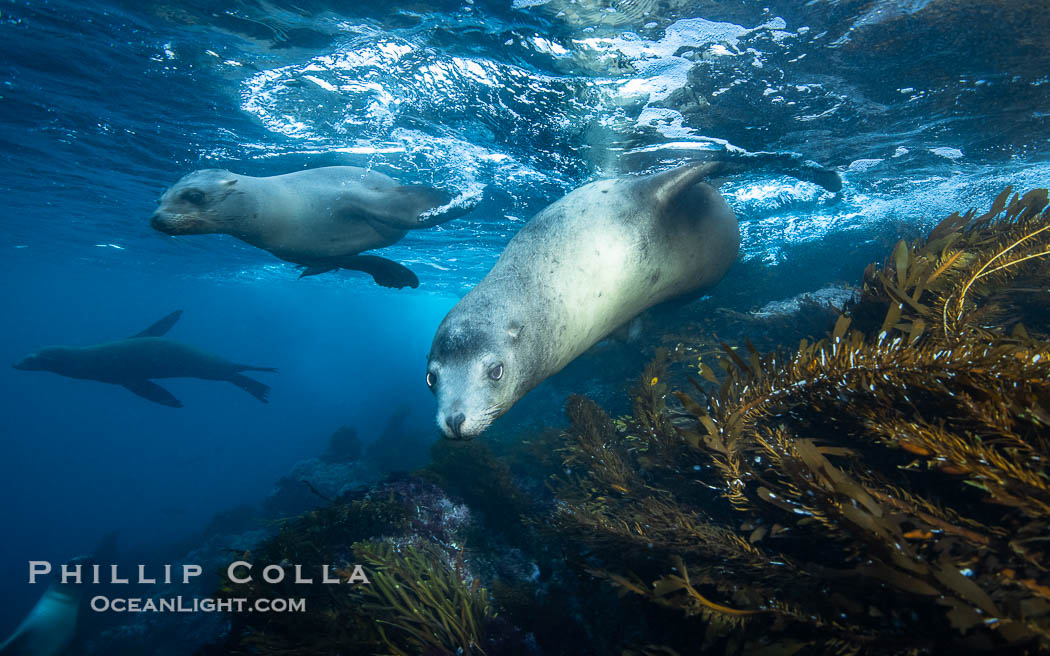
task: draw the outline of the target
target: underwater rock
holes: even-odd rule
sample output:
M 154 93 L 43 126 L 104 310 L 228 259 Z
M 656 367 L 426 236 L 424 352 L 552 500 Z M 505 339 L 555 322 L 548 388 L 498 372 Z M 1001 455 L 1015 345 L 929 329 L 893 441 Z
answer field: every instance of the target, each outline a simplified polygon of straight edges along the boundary
M 259 562 L 293 562 L 310 567 L 324 561 L 346 572 L 351 564 L 361 565 L 371 582 L 333 596 L 322 584 L 291 586 L 287 581 L 275 583 L 257 580 L 244 585 L 227 582 L 220 593 L 256 599 L 297 595 L 306 599 L 310 613 L 263 616 L 247 614 L 237 615 L 222 648 L 231 651 L 250 648 L 253 654 L 282 654 L 293 648 L 300 653 L 476 654 L 528 654 L 527 637 L 495 618 L 490 597 L 475 570 L 475 560 L 486 557 L 463 547 L 468 535 L 480 529 L 468 507 L 453 500 L 432 484 L 414 477 L 393 477 L 368 489 L 341 498 L 330 505 L 289 521 L 274 537 L 261 543 L 251 554 Z
M 771 319 L 787 315 L 796 315 L 816 305 L 824 305 L 839 308 L 844 307 L 848 301 L 852 299 L 855 289 L 848 287 L 832 285 L 811 292 L 807 292 L 788 299 L 768 302 L 757 310 L 750 312 L 751 316 L 757 319 Z
M 222 636 L 228 628 L 228 617 L 221 613 L 131 612 L 118 614 L 105 613 L 91 618 L 99 626 L 85 641 L 77 653 L 83 656 L 131 656 L 141 654 L 154 654 L 158 656 L 182 656 L 193 653 Z M 219 515 L 231 520 L 237 514 L 235 524 L 224 524 L 221 520 L 205 532 L 199 545 L 172 564 L 172 571 L 182 571 L 182 566 L 201 566 L 201 575 L 190 579 L 189 585 L 181 584 L 178 579 L 172 584 L 118 586 L 126 589 L 108 591 L 112 596 L 140 598 L 158 603 L 163 600 L 181 597 L 185 600 L 210 597 L 219 583 L 219 573 L 229 565 L 231 553 L 242 553 L 253 548 L 273 531 L 260 526 L 259 514 L 253 509 L 240 508 L 234 513 L 223 513 Z M 255 529 L 242 529 L 245 523 L 255 524 Z
M 398 471 L 409 471 L 427 464 L 430 446 L 434 439 L 433 435 L 408 423 L 412 408 L 406 404 L 396 408 L 388 418 L 382 433 L 367 446 L 363 460 L 370 466 L 382 473 Z
M 322 455 L 322 460 L 331 463 L 350 462 L 358 460 L 361 456 L 362 448 L 361 443 L 354 428 L 347 426 L 342 426 L 331 434 L 328 450 Z
M 277 517 L 293 516 L 311 509 L 324 505 L 354 489 L 377 480 L 383 475 L 380 471 L 361 461 L 333 463 L 314 458 L 297 463 L 289 474 L 281 478 L 265 501 L 263 506 L 267 515 Z

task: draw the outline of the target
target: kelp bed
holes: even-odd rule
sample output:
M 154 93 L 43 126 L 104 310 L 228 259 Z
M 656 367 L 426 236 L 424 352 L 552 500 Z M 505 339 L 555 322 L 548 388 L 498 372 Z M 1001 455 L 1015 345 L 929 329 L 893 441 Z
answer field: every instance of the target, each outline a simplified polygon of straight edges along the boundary
M 578 396 L 569 402 L 570 442 L 563 453 L 572 473 L 559 484 L 558 527 L 602 555 L 602 566 L 591 571 L 626 592 L 681 611 L 696 627 L 694 653 L 843 653 L 1040 652 L 1050 648 L 1050 478 L 1050 350 L 1046 304 L 1050 274 L 1050 216 L 1045 189 L 1014 197 L 1006 190 L 987 214 L 952 215 L 920 241 L 899 243 L 886 264 L 868 267 L 859 296 L 845 308 L 828 337 L 786 353 L 761 354 L 751 348 L 725 346 L 717 363 L 701 360 L 691 391 L 667 393 L 665 360 L 652 363 L 633 393 L 633 415 L 614 421 L 593 403 Z
M 223 654 L 623 654 L 861 654 L 1038 653 L 1050 651 L 1050 288 L 1050 216 L 1046 189 L 1015 196 L 1008 188 L 985 214 L 952 215 L 919 241 L 898 243 L 887 261 L 864 272 L 862 287 L 820 338 L 770 354 L 699 327 L 677 348 L 661 350 L 632 391 L 632 413 L 614 418 L 584 396 L 569 398 L 567 432 L 488 440 L 500 459 L 483 443 L 437 445 L 431 466 L 383 492 L 345 500 L 289 523 L 259 554 L 269 562 L 357 562 L 380 579 L 370 589 L 319 589 L 309 616 L 241 617 Z M 469 528 L 451 532 L 418 508 L 436 506 L 445 492 L 465 501 L 477 515 Z M 291 591 L 255 585 L 246 596 L 290 596 Z

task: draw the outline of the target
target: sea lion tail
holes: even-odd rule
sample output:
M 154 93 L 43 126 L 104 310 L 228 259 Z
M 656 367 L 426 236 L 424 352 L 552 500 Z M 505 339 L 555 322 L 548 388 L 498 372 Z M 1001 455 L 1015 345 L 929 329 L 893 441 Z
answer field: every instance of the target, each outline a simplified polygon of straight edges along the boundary
M 232 383 L 250 394 L 263 403 L 268 403 L 268 396 L 270 391 L 270 387 L 260 382 L 246 376 L 239 374 L 235 374 L 228 380 Z

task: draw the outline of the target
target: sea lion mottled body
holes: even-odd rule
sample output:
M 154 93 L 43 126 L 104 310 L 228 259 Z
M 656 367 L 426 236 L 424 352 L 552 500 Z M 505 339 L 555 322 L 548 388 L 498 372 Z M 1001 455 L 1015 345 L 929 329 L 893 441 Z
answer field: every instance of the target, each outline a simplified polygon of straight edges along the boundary
M 185 344 L 162 337 L 179 318 L 181 310 L 169 315 L 138 335 L 122 340 L 83 347 L 63 346 L 47 347 L 28 356 L 13 366 L 23 370 L 48 371 L 72 378 L 92 380 L 124 386 L 134 393 L 154 402 L 171 407 L 182 407 L 182 403 L 164 388 L 150 381 L 155 379 L 176 378 L 193 378 L 231 382 L 266 404 L 270 387 L 239 373 L 243 371 L 274 371 L 274 369 L 235 363 Z
M 740 245 L 737 218 L 716 190 L 703 179 L 758 168 L 785 168 L 795 176 L 813 180 L 837 190 L 837 175 L 797 158 L 770 154 L 717 162 L 696 163 L 651 176 L 602 180 L 580 187 L 541 211 L 511 240 L 490 273 L 451 310 L 439 326 L 429 356 L 427 380 L 438 399 L 438 425 L 448 438 L 474 438 L 526 393 L 604 337 L 651 306 L 673 299 L 692 296 L 718 282 L 735 259 Z
M 183 177 L 164 194 L 150 224 L 156 229 L 170 235 L 227 233 L 289 262 L 305 267 L 305 276 L 342 268 L 364 271 L 372 275 L 378 284 L 390 287 L 419 286 L 417 277 L 402 265 L 374 255 L 360 255 L 365 251 L 387 247 L 401 240 L 409 230 L 431 227 L 455 218 L 473 209 L 476 198 L 454 202 L 447 192 L 423 186 L 401 184 L 384 174 L 352 166 L 332 166 L 267 177 L 253 177 L 216 169 L 198 170 Z

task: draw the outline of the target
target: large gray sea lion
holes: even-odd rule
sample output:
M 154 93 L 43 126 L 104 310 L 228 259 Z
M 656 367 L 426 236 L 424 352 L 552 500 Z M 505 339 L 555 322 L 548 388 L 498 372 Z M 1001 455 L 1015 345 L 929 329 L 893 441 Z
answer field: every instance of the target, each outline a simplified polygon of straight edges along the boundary
M 244 375 L 241 371 L 259 371 L 274 372 L 276 369 L 235 363 L 178 342 L 163 337 L 183 313 L 179 309 L 137 334 L 123 340 L 83 347 L 63 346 L 49 346 L 27 356 L 13 366 L 17 369 L 35 371 L 48 371 L 72 378 L 93 380 L 122 386 L 134 393 L 153 402 L 170 407 L 182 407 L 182 403 L 167 390 L 153 382 L 152 379 L 177 378 L 192 378 L 229 381 L 266 404 L 270 387 Z
M 437 330 L 429 356 L 427 382 L 438 400 L 437 424 L 447 437 L 461 439 L 477 436 L 526 393 L 603 338 L 651 306 L 676 298 L 688 298 L 718 282 L 738 255 L 739 231 L 736 217 L 715 188 L 703 181 L 720 176 L 756 170 L 773 170 L 816 182 L 835 192 L 842 187 L 837 174 L 791 154 L 755 153 L 713 162 L 698 162 L 654 175 L 602 180 L 582 186 L 542 210 L 510 241 L 489 274 L 448 313 Z
M 453 199 L 447 192 L 424 186 L 402 185 L 384 174 L 352 166 L 331 166 L 269 177 L 253 177 L 216 169 L 199 170 L 185 176 L 164 193 L 150 223 L 155 229 L 170 235 L 225 233 L 266 250 L 283 260 L 305 267 L 303 277 L 342 268 L 367 272 L 383 287 L 418 287 L 418 277 L 406 267 L 385 258 L 359 253 L 395 244 L 411 230 L 432 227 L 472 211 L 481 194 L 463 194 Z

